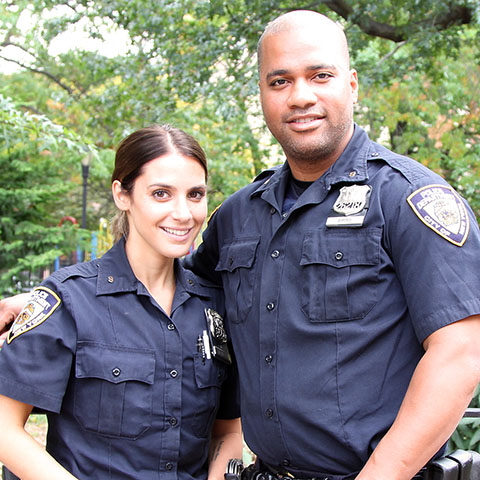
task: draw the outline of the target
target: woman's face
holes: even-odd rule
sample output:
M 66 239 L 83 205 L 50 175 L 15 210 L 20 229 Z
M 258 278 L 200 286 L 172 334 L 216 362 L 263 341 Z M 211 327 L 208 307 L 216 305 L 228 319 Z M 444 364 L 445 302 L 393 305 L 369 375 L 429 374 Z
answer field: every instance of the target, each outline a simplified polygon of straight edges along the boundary
M 150 257 L 177 258 L 187 254 L 191 245 L 197 236 L 207 215 L 206 186 L 205 170 L 198 160 L 175 153 L 171 153 L 154 159 L 145 165 L 141 174 L 136 180 L 132 191 L 128 194 L 122 191 L 119 183 L 113 185 L 114 196 L 118 207 L 127 212 L 129 223 L 129 234 L 127 242 L 130 250 L 134 249 Z

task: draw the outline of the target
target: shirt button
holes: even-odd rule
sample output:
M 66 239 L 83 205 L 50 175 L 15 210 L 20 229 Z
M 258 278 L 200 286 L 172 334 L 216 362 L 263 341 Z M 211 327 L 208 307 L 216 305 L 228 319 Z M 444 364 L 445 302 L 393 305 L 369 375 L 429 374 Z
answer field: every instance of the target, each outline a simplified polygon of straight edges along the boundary
M 110 283 L 113 283 L 114 281 L 114 277 L 112 276 L 108 276 L 107 280 L 109 284 Z
M 271 253 L 271 257 L 274 258 L 278 258 L 280 254 L 281 253 L 277 250 L 275 250 Z
M 272 418 L 273 416 L 273 410 L 270 408 L 268 408 L 265 413 L 267 414 L 265 415 L 269 418 Z
M 349 177 L 353 178 L 354 177 L 358 174 L 357 173 L 356 171 L 352 171 L 349 173 Z
M 344 255 L 343 254 L 343 253 L 339 251 L 335 253 L 335 259 L 338 261 L 342 260 Z
M 171 331 L 175 330 L 175 325 L 173 323 L 169 323 L 167 327 L 167 329 Z
M 195 283 L 192 279 L 188 279 L 187 282 L 190 286 L 194 286 L 195 284 Z
M 178 375 L 178 373 L 175 369 L 170 371 L 170 375 L 172 378 L 176 378 Z
M 272 310 L 275 308 L 275 304 L 271 302 L 266 305 L 267 310 L 271 311 Z
M 275 214 L 276 210 L 274 207 L 271 207 L 270 212 L 272 215 Z
M 282 217 L 285 218 L 288 216 L 288 213 L 286 212 L 282 214 Z
M 114 377 L 118 377 L 121 373 L 121 369 L 117 367 L 116 367 L 112 370 L 112 374 Z
M 273 356 L 271 355 L 266 355 L 265 358 L 266 363 L 271 363 L 273 359 Z
M 169 422 L 172 427 L 175 427 L 176 426 L 178 422 L 176 418 L 170 418 Z
M 167 464 L 166 462 L 165 468 L 167 471 L 171 471 L 174 467 L 173 463 L 168 462 Z

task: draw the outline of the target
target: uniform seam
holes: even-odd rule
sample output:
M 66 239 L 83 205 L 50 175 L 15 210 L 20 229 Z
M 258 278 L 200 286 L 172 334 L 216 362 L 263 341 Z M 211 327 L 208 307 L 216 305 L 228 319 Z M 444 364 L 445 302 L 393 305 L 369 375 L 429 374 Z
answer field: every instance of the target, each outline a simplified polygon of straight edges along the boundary
M 47 399 L 51 399 L 57 403 L 61 404 L 62 396 L 53 395 L 45 392 L 37 388 L 33 387 L 29 384 L 26 384 L 20 381 L 12 381 L 11 379 L 1 376 L 0 377 L 0 381 L 10 386 L 16 387 L 21 386 L 24 391 L 34 394 L 43 396 Z M 39 407 L 42 408 L 44 407 Z
M 474 315 L 480 315 L 480 298 L 476 297 L 472 297 L 471 299 L 454 304 L 447 307 L 442 307 L 431 313 L 425 316 L 423 321 L 418 324 L 420 326 L 419 333 L 420 337 L 418 341 L 423 342 L 427 337 L 441 328 Z M 462 311 L 465 311 L 465 315 L 461 314 L 459 319 L 459 307 L 461 307 Z M 437 322 L 429 323 L 432 318 L 438 319 Z M 456 313 L 455 318 L 448 314 L 449 312 Z M 417 326 L 417 321 L 413 323 Z M 423 327 L 426 323 L 428 326 Z

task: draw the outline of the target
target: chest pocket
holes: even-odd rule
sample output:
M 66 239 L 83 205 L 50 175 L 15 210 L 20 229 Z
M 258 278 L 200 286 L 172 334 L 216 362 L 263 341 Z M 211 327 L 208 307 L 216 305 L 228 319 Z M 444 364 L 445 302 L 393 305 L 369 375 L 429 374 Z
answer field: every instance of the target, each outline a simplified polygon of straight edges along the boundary
M 196 410 L 194 418 L 193 427 L 194 433 L 199 437 L 207 437 L 209 434 L 218 409 L 221 391 L 221 386 L 226 377 L 226 366 L 215 360 L 203 360 L 199 354 L 194 357 L 194 364 L 195 380 L 198 393 L 196 401 Z
M 377 289 L 380 261 L 381 229 L 377 228 L 361 229 L 331 229 L 323 228 L 307 232 L 304 238 L 300 264 L 303 268 L 302 308 L 307 317 L 313 322 L 331 322 L 352 320 L 363 318 L 374 306 L 377 302 Z
M 99 434 L 116 437 L 137 438 L 151 426 L 152 406 L 153 395 L 152 391 L 155 369 L 155 357 L 153 351 L 132 349 L 105 345 L 92 342 L 79 342 L 77 349 L 75 368 L 75 377 L 74 410 L 77 421 L 86 429 Z
M 222 273 L 224 284 L 226 299 L 226 307 L 229 320 L 235 323 L 240 323 L 245 320 L 252 306 L 254 287 L 254 271 L 253 266 L 258 246 L 260 242 L 260 236 L 237 239 L 221 248 L 218 265 L 217 263 L 216 270 Z

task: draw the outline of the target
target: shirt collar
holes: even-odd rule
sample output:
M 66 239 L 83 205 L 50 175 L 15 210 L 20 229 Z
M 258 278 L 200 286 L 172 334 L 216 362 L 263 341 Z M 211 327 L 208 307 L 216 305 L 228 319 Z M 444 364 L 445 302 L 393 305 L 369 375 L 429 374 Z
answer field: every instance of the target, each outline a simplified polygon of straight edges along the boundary
M 371 143 L 367 134 L 362 128 L 355 124 L 354 132 L 347 146 L 340 156 L 330 168 L 316 181 L 309 188 L 310 193 L 309 196 L 320 189 L 324 196 L 330 190 L 331 186 L 340 183 L 361 183 L 368 180 L 367 163 L 368 156 L 371 148 Z M 279 206 L 283 204 L 283 201 L 290 176 L 290 169 L 286 161 L 281 167 L 277 167 L 264 171 L 265 180 L 252 192 L 251 197 L 259 195 L 280 211 Z
M 125 252 L 125 240 L 122 238 L 108 251 L 97 261 L 98 273 L 96 295 L 105 295 L 126 292 L 135 292 L 148 294 L 142 283 L 136 278 L 132 270 Z M 199 296 L 208 298 L 212 296 L 211 288 L 216 287 L 209 282 L 197 276 L 189 270 L 185 269 L 180 261 L 176 259 L 175 264 L 176 288 L 176 295 L 184 296 L 183 294 Z

